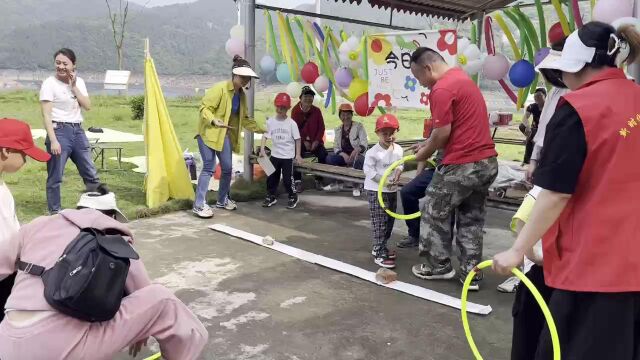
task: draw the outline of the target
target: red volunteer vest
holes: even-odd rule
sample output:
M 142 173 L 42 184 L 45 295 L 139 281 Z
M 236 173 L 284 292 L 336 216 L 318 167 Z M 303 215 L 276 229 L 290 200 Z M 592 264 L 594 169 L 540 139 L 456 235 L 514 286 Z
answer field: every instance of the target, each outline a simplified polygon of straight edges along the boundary
M 579 89 L 564 96 L 565 100 L 575 108 L 583 123 L 587 145 L 587 154 L 576 190 L 558 220 L 544 236 L 543 241 L 545 280 L 549 286 L 563 290 L 589 292 L 623 292 L 640 291 L 640 161 L 640 86 L 627 79 L 623 71 L 619 69 L 607 69 Z

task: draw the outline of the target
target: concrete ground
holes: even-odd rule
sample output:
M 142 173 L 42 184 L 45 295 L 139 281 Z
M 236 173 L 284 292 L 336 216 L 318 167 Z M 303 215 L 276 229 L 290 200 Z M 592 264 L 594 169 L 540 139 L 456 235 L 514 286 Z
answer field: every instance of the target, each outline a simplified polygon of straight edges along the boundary
M 210 339 L 202 359 L 304 360 L 309 359 L 423 359 L 473 359 L 464 335 L 459 310 L 417 298 L 293 258 L 257 245 L 210 230 L 207 226 L 220 223 L 263 236 L 269 235 L 284 243 L 346 262 L 373 271 L 378 270 L 370 254 L 370 228 L 366 198 L 353 199 L 350 193 L 330 194 L 308 191 L 302 194 L 299 207 L 292 211 L 285 208 L 286 196 L 273 208 L 263 210 L 258 202 L 241 203 L 235 212 L 217 211 L 214 219 L 199 220 L 186 211 L 131 223 L 137 242 L 136 246 L 154 280 L 169 287 L 198 315 L 209 331 Z M 489 316 L 471 316 L 471 329 L 482 355 L 490 359 L 505 359 L 509 357 L 511 337 L 511 306 L 514 295 L 498 293 L 495 288 L 503 279 L 488 272 L 479 293 L 471 293 L 470 300 L 494 308 Z M 507 247 L 514 240 L 507 229 L 512 213 L 489 208 L 487 215 L 484 254 L 486 258 Z M 462 288 L 457 281 L 426 281 L 415 278 L 411 273 L 410 267 L 420 261 L 414 249 L 398 251 L 397 270 L 400 280 L 458 297 Z M 397 222 L 394 231 L 394 243 L 406 234 L 405 222 Z M 149 355 L 158 348 L 156 343 L 142 354 Z

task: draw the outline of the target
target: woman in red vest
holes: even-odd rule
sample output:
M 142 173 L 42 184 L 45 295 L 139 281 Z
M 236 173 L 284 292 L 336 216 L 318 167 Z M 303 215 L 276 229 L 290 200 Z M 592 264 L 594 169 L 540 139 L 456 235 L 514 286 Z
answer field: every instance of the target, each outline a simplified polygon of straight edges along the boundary
M 494 270 L 505 275 L 522 262 L 524 254 L 542 237 L 543 245 L 545 283 L 556 290 L 548 303 L 557 326 L 563 359 L 637 359 L 640 355 L 640 222 L 640 167 L 636 158 L 640 152 L 640 86 L 628 80 L 620 65 L 633 63 L 640 52 L 640 34 L 631 26 L 623 26 L 616 30 L 608 24 L 591 22 L 569 35 L 561 55 L 545 59 L 537 68 L 561 71 L 563 81 L 573 92 L 564 95 L 548 125 L 542 155 L 534 176 L 534 184 L 542 188 L 529 220 L 511 249 L 494 256 Z M 552 359 L 552 346 L 548 328 L 540 336 L 536 359 Z

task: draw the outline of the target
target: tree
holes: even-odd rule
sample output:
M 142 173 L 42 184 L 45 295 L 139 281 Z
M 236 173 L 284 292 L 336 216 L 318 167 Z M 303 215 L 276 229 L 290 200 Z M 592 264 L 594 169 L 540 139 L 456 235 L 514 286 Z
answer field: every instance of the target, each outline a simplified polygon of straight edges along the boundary
M 118 69 L 122 71 L 123 57 L 124 57 L 123 50 L 124 40 L 126 31 L 126 27 L 129 4 L 129 0 L 119 0 L 118 12 L 113 12 L 110 5 L 109 0 L 105 0 L 109 14 L 109 19 L 111 23 L 114 43 L 116 49 L 118 64 Z M 124 4 L 124 10 L 123 7 L 123 2 Z

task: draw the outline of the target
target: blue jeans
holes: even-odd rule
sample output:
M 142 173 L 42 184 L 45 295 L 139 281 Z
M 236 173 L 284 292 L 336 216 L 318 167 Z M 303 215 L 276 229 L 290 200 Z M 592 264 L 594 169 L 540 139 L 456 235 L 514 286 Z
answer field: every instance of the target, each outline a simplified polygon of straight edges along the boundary
M 225 137 L 223 145 L 222 151 L 217 151 L 207 146 L 199 135 L 197 137 L 198 146 L 203 162 L 203 167 L 197 185 L 194 207 L 200 208 L 205 204 L 208 187 L 216 165 L 216 156 L 218 157 L 221 167 L 221 175 L 218 193 L 218 204 L 225 205 L 229 196 L 230 186 L 232 174 L 232 149 L 229 137 Z
M 419 204 L 419 200 L 424 197 L 427 188 L 431 182 L 434 173 L 434 169 L 425 169 L 400 190 L 400 194 L 404 212 L 406 214 L 411 214 L 420 211 Z M 417 218 L 405 221 L 408 228 L 408 235 L 414 239 L 419 239 L 421 218 L 417 216 Z
M 100 183 L 98 177 L 96 168 L 92 160 L 91 149 L 90 145 L 81 124 L 71 123 L 54 123 L 54 132 L 61 147 L 61 155 L 52 155 L 50 160 L 47 163 L 47 170 L 48 174 L 46 188 L 48 209 L 50 213 L 58 213 L 61 209 L 61 204 L 60 187 L 63 179 L 64 171 L 67 161 L 70 158 L 76 166 L 78 171 L 84 182 L 87 191 L 95 191 Z M 45 141 L 47 152 L 51 153 L 51 144 L 48 135 Z
M 342 155 L 333 153 L 329 154 L 326 158 L 326 164 L 331 165 L 344 167 L 348 166 Z M 364 155 L 360 154 L 352 166 L 354 169 L 361 170 L 363 169 L 364 161 Z

